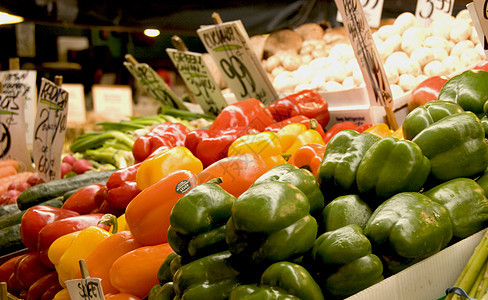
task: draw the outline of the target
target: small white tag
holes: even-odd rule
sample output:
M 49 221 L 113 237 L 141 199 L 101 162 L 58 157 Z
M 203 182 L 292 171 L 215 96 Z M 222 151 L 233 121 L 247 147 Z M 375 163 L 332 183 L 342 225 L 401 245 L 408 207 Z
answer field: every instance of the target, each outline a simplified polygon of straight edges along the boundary
M 433 20 L 443 16 L 448 16 L 452 15 L 454 4 L 454 0 L 418 0 L 417 2 L 415 15 L 420 22 L 421 26 L 427 27 L 431 24 Z
M 77 279 L 69 280 L 65 281 L 71 300 L 85 300 L 104 299 L 104 295 L 103 292 L 100 278 L 88 278 L 84 279 Z

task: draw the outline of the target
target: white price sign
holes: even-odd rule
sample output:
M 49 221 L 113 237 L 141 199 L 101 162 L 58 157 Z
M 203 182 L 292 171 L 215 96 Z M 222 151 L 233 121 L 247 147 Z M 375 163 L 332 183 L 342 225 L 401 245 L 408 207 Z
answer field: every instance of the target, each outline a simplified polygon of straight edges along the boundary
M 9 71 L 1 71 L 0 73 L 2 92 L 11 95 L 23 97 L 25 102 L 23 106 L 24 107 L 25 125 L 25 134 L 28 145 L 32 145 L 34 130 L 34 124 L 37 100 L 36 91 L 36 79 L 37 73 L 36 71 L 16 70 L 11 70 Z
M 31 160 L 25 138 L 15 138 L 25 136 L 24 100 L 23 96 L 16 96 L 4 93 L 0 93 L 0 159 L 14 159 L 19 161 L 22 170 L 33 170 Z
M 422 25 L 426 27 L 430 25 L 432 21 L 440 17 L 444 16 L 448 16 L 452 15 L 454 4 L 454 0 L 418 0 L 417 2 L 415 15 Z
M 361 5 L 363 9 L 364 14 L 369 25 L 374 28 L 378 28 L 380 25 L 383 7 L 384 5 L 384 0 L 362 0 Z M 339 22 L 343 22 L 343 20 L 341 16 L 340 11 L 338 11 L 337 16 L 337 21 Z
M 104 299 L 104 296 L 101 284 L 101 278 L 86 278 L 84 279 L 77 279 L 69 280 L 65 281 L 71 300 L 93 300 L 100 299 L 100 300 Z
M 473 3 L 468 4 L 467 7 L 473 21 L 473 24 L 475 28 L 479 38 L 482 44 L 485 55 L 488 59 L 488 42 L 487 38 L 488 34 L 488 0 L 473 0 Z
M 129 71 L 141 84 L 145 88 L 149 95 L 162 104 L 168 106 L 184 110 L 188 110 L 181 100 L 171 89 L 164 81 L 148 64 L 142 63 L 133 64 L 129 62 L 124 62 L 124 65 Z
M 228 105 L 220 90 L 203 59 L 202 54 L 188 51 L 180 51 L 175 49 L 167 48 L 166 51 L 188 88 L 202 108 L 207 113 L 215 115 L 218 115 L 222 109 Z
M 268 105 L 279 99 L 279 97 L 255 53 L 252 49 L 251 43 L 243 24 L 239 21 L 226 22 L 215 25 L 201 27 L 197 32 L 207 51 L 215 62 L 226 82 L 235 95 L 237 100 L 240 101 L 250 98 L 255 98 Z
M 56 180 L 61 178 L 61 156 L 66 132 L 68 108 L 68 100 L 69 96 L 68 92 L 52 82 L 42 77 L 42 81 L 38 96 L 37 111 L 34 128 L 33 155 L 36 170 L 41 178 L 46 181 Z

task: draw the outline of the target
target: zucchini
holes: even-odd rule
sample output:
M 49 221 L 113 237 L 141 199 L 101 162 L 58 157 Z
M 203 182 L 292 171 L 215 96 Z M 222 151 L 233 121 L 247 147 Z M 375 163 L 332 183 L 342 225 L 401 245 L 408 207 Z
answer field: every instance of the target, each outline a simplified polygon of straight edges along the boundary
M 66 192 L 92 184 L 105 184 L 109 176 L 116 170 L 107 170 L 103 171 L 100 171 L 85 173 L 72 177 L 51 181 L 33 186 L 27 189 L 20 194 L 17 199 L 17 205 L 20 210 L 24 210 L 35 205 L 37 205 L 44 201 L 60 196 L 63 196 Z
M 22 216 L 25 214 L 26 210 L 21 211 L 21 209 L 10 214 L 7 214 L 0 217 L 0 229 L 3 228 L 16 224 L 20 224 Z M 61 196 L 41 203 L 38 205 L 44 205 L 54 207 L 61 208 L 63 204 L 63 200 L 62 202 L 63 197 Z
M 9 204 L 0 206 L 0 217 L 16 212 L 20 211 L 17 205 L 18 204 L 12 203 L 14 204 Z
M 2 256 L 25 248 L 24 244 L 22 243 L 22 239 L 20 233 L 20 222 L 19 224 L 15 224 L 2 229 L 0 229 L 0 256 Z

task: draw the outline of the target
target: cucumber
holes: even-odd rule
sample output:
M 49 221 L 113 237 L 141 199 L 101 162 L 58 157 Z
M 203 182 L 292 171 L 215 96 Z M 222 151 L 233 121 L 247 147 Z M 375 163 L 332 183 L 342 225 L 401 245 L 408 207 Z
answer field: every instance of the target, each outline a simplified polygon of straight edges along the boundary
M 22 243 L 22 239 L 20 233 L 20 222 L 19 224 L 15 224 L 2 229 L 0 229 L 0 256 L 2 256 L 25 248 L 24 244 Z
M 11 214 L 7 214 L 0 217 L 0 229 L 16 224 L 20 224 L 22 216 L 25 214 L 26 210 L 20 211 L 22 210 L 17 210 L 19 211 L 12 212 Z M 63 204 L 63 200 L 62 202 L 63 197 L 61 196 L 41 203 L 39 204 L 54 207 L 61 208 Z
M 20 211 L 17 205 L 18 204 L 12 203 L 14 204 L 9 204 L 0 206 L 0 217 L 16 212 Z
M 72 189 L 74 190 L 67 191 L 67 192 L 63 194 L 63 202 L 64 202 L 72 195 L 80 189 Z
M 51 181 L 33 186 L 27 189 L 20 194 L 17 199 L 17 205 L 20 210 L 24 210 L 35 205 L 37 205 L 44 201 L 60 196 L 63 196 L 66 192 L 92 184 L 105 184 L 109 176 L 116 170 L 107 170 L 103 171 L 99 171 L 86 173 L 72 177 Z

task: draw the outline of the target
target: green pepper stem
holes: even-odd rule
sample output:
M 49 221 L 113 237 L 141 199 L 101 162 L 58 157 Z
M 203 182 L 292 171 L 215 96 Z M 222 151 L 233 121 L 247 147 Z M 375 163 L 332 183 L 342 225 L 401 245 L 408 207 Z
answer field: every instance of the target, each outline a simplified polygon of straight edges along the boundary
M 211 179 L 208 181 L 206 182 L 209 183 L 213 183 L 218 184 L 223 183 L 223 178 L 221 177 L 218 177 Z
M 319 124 L 317 120 L 313 118 L 311 119 L 310 120 L 309 129 L 311 130 L 315 130 L 317 129 Z
M 104 214 L 99 221 L 98 224 L 102 224 L 108 226 L 112 225 L 112 234 L 113 234 L 117 233 L 118 229 L 118 225 L 117 218 L 115 215 L 111 214 Z
M 283 158 L 287 161 L 291 158 L 292 154 L 288 153 L 283 153 L 281 154 Z

